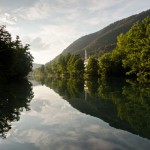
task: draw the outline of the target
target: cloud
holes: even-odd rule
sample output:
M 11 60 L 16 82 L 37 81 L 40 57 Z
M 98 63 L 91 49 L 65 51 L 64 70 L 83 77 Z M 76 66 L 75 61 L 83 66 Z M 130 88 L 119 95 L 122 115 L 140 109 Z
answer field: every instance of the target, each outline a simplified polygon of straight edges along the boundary
M 38 51 L 43 51 L 49 49 L 50 45 L 51 44 L 47 44 L 43 42 L 41 37 L 37 37 L 33 39 L 30 44 L 32 46 L 33 50 Z
M 69 2 L 67 3 L 66 1 L 58 0 L 54 1 L 48 0 L 40 0 L 38 1 L 32 5 L 28 7 L 25 7 L 21 10 L 20 11 L 19 16 L 23 19 L 31 21 L 47 19 L 53 20 L 62 19 L 70 12 L 70 14 L 74 11 L 73 7 L 68 7 L 68 5 L 70 6 L 69 4 L 73 4 L 71 3 L 73 2 Z M 70 5 L 72 6 L 74 5 Z
M 36 52 L 41 51 L 47 51 L 51 52 L 51 54 L 56 53 L 58 54 L 63 50 L 72 42 L 76 39 L 80 37 L 83 33 L 84 34 L 82 30 L 79 34 L 79 29 L 76 28 L 78 27 L 72 26 L 69 24 L 67 25 L 43 25 L 39 27 L 39 31 L 37 32 L 30 33 L 22 38 L 25 44 L 26 43 L 27 43 L 31 45 L 31 50 Z
M 17 20 L 17 17 L 13 16 L 8 13 L 4 13 L 6 14 L 2 15 L 1 19 L 0 17 L 0 22 L 3 24 L 8 25 L 6 24 L 11 25 L 12 25 L 16 24 Z
M 91 0 L 93 1 L 89 1 L 88 4 L 88 9 L 87 7 L 88 10 L 93 12 L 101 10 L 105 10 L 109 8 L 109 9 L 120 4 L 124 1 L 126 0 L 118 0 L 120 1 L 114 0 L 104 0 L 106 1 L 101 0 L 97 1 L 99 0 Z
M 12 2 L 8 0 L 0 0 L 2 1 L 0 13 L 1 13 L 0 23 L 9 25 L 9 27 L 20 28 L 16 32 L 13 28 L 11 33 L 15 35 L 19 35 L 25 44 L 28 43 L 31 45 L 31 50 L 34 55 L 36 62 L 40 62 L 45 63 L 59 54 L 70 44 L 74 41 L 82 36 L 95 32 L 116 21 L 147 9 L 149 9 L 150 2 L 149 0 L 145 0 L 144 3 L 139 0 L 134 0 L 130 1 L 124 0 L 94 0 L 90 1 L 86 0 L 33 0 L 19 1 L 15 0 Z
M 31 21 L 36 20 L 44 19 L 48 18 L 49 14 L 49 5 L 46 5 L 48 4 L 41 1 L 38 1 L 40 2 L 33 5 L 33 6 L 25 8 L 20 11 L 22 11 L 20 15 L 20 17 L 24 18 L 22 19 L 33 20 Z

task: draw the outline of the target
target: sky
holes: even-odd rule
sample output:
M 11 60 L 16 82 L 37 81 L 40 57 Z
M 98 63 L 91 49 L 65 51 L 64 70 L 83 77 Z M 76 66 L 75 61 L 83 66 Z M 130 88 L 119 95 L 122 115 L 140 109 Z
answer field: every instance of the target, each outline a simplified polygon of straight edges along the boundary
M 11 33 L 13 38 L 15 39 L 16 35 L 19 35 L 21 40 L 23 44 L 30 44 L 30 51 L 34 58 L 34 63 L 40 63 L 44 64 L 55 58 L 59 54 L 74 41 L 83 36 L 97 31 L 116 21 L 132 15 L 137 14 L 143 11 L 150 9 L 150 0 L 0 0 L 0 25 L 6 25 L 6 29 Z

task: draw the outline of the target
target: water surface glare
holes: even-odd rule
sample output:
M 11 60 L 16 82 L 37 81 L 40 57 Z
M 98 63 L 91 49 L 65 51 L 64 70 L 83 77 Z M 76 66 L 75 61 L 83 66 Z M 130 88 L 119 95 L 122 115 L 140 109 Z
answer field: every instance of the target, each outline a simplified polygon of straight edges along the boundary
M 45 86 L 37 85 L 33 87 L 34 97 L 30 104 L 30 111 L 22 110 L 19 121 L 12 122 L 12 128 L 7 134 L 7 139 L 0 139 L 0 150 L 68 150 L 114 150 L 116 149 L 127 150 L 131 149 L 142 150 L 142 149 L 147 150 L 150 148 L 150 141 L 147 139 L 131 133 L 127 131 L 122 130 L 112 127 L 107 123 L 100 119 L 83 113 L 74 108 L 65 100 L 58 94 L 51 89 Z

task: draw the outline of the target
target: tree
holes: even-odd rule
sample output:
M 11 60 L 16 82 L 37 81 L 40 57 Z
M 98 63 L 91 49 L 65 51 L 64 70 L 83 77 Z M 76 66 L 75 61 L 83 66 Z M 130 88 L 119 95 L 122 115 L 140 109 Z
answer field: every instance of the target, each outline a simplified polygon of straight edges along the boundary
M 76 72 L 75 67 L 75 63 L 79 58 L 80 60 L 80 56 L 78 55 L 71 55 L 68 61 L 67 66 L 67 71 L 69 72 L 70 76 L 73 76 L 75 73 Z
M 77 75 L 81 75 L 79 76 L 83 75 L 84 71 L 84 63 L 82 59 L 80 58 L 81 59 L 77 59 L 74 64 L 74 68 L 76 76 Z
M 20 40 L 19 41 L 19 36 L 16 37 L 16 40 L 12 40 L 11 35 L 8 31 L 7 31 L 5 26 L 0 26 L 0 77 L 1 79 L 5 78 L 7 81 L 7 79 L 16 78 L 22 78 L 28 75 L 29 72 L 32 71 L 32 66 L 33 58 L 29 51 L 29 46 L 27 43 L 24 47 L 22 44 Z
M 56 64 L 58 64 L 57 69 L 58 69 L 58 73 L 63 74 L 65 73 L 66 67 L 65 59 L 63 55 L 61 54 L 58 59 L 58 63 Z
M 110 71 L 112 66 L 110 65 L 112 64 L 111 59 L 111 53 L 107 53 L 103 54 L 100 58 L 99 56 L 98 63 L 99 69 L 99 73 L 101 77 L 105 77 L 109 75 L 110 75 Z
M 139 80 L 149 82 L 150 76 L 150 17 L 145 18 L 141 23 L 139 22 L 135 23 L 135 25 L 125 34 L 120 34 L 117 39 L 117 45 L 115 49 L 110 53 L 106 53 L 102 55 L 99 59 L 99 72 L 103 77 L 106 76 L 110 76 L 114 75 L 115 76 L 132 75 L 136 76 Z
M 98 60 L 94 57 L 90 57 L 88 61 L 88 63 L 86 67 L 86 74 L 90 75 L 88 76 L 94 76 L 92 75 L 97 76 L 98 74 Z
M 126 71 L 125 67 L 124 69 L 122 65 L 122 61 L 126 56 L 125 47 L 123 46 L 127 43 L 127 39 L 126 37 L 123 33 L 121 34 L 117 37 L 117 43 L 116 48 L 112 51 L 111 56 L 111 66 L 112 66 L 110 70 L 112 75 L 115 76 L 121 76 L 125 75 Z
M 127 43 L 123 45 L 126 53 L 126 57 L 123 60 L 123 67 L 128 69 L 127 75 L 129 75 L 133 74 L 143 81 L 147 81 L 150 77 L 150 17 L 146 17 L 141 23 L 139 22 L 138 22 L 126 33 Z
M 9 71 L 12 65 L 13 59 L 13 54 L 14 56 L 13 49 L 13 43 L 11 42 L 12 40 L 10 33 L 9 33 L 5 30 L 5 26 L 0 26 L 0 78 L 6 77 L 6 79 L 8 75 L 9 77 Z

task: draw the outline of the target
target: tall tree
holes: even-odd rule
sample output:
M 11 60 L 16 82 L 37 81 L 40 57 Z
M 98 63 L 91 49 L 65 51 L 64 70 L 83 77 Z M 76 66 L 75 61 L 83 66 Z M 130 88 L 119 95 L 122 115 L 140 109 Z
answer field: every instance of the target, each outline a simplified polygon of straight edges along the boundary
M 81 59 L 77 59 L 74 64 L 74 66 L 75 74 L 78 75 L 82 76 L 84 72 L 84 63 L 82 59 L 80 58 Z
M 11 35 L 8 31 L 7 31 L 5 26 L 0 26 L 0 78 L 6 78 L 6 80 L 12 78 L 22 78 L 28 75 L 29 72 L 32 71 L 32 66 L 33 58 L 29 51 L 29 46 L 27 43 L 24 47 L 22 44 L 20 40 L 19 41 L 19 36 L 16 37 L 16 40 L 12 40 Z
M 150 79 L 150 17 L 147 17 L 141 22 L 142 23 L 138 22 L 128 31 L 126 35 L 127 39 L 127 43 L 124 45 L 126 54 L 126 56 L 123 60 L 123 66 L 124 68 L 128 68 L 128 72 L 127 73 L 128 75 L 133 74 L 134 74 L 140 79 L 144 81 Z
M 94 57 L 90 57 L 88 63 L 86 67 L 86 73 L 91 76 L 94 76 L 92 75 L 97 76 L 98 74 L 98 60 Z

